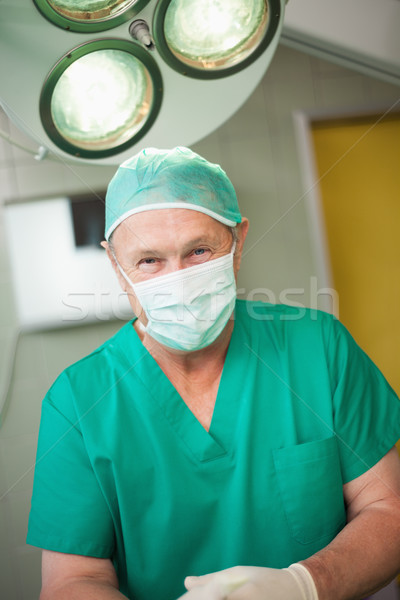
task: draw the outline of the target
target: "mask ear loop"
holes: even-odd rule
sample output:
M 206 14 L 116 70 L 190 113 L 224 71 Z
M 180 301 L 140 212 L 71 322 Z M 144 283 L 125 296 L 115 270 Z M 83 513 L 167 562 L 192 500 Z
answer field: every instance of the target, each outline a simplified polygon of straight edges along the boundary
M 130 280 L 128 276 L 123 269 L 118 260 L 113 250 L 111 250 L 112 255 L 119 270 L 121 274 L 126 281 L 128 283 L 134 293 L 134 289 L 132 281 Z M 139 329 L 144 333 L 146 331 L 146 327 L 143 325 L 139 319 L 140 315 L 136 315 L 137 317 L 137 321 Z M 142 312 L 145 312 L 144 311 L 142 307 Z
M 111 250 L 112 255 L 117 266 L 121 274 L 126 281 L 130 286 L 133 290 L 133 285 L 129 278 L 118 261 L 118 260 L 113 250 Z

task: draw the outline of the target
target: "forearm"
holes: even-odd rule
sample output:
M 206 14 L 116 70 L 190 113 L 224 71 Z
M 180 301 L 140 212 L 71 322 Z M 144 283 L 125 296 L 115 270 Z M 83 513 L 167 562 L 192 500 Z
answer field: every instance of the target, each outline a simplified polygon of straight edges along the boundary
M 400 503 L 398 499 L 378 502 L 362 511 L 352 520 L 346 526 L 330 544 L 319 552 L 302 562 L 308 569 L 313 577 L 319 594 L 319 600 L 358 600 L 364 598 L 382 587 L 396 576 L 400 569 Z
M 112 585 L 108 583 L 91 580 L 80 579 L 65 583 L 55 588 L 54 586 L 43 589 L 39 600 L 127 600 L 125 596 Z

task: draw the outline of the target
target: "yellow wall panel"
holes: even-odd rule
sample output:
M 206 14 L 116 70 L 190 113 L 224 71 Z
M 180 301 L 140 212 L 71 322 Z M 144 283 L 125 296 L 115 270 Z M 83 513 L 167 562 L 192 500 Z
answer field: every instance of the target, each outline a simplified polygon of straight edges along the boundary
M 339 295 L 339 317 L 362 347 L 382 371 L 396 392 L 400 396 L 400 114 L 377 121 L 379 117 L 345 119 L 314 122 L 312 126 L 312 135 L 315 151 L 327 238 L 335 287 Z

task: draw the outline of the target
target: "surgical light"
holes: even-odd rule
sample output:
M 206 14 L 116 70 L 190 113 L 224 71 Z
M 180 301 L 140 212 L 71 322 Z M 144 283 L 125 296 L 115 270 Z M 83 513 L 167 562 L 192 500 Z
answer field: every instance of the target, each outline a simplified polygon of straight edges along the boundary
M 136 15 L 150 0 L 34 0 L 37 7 L 44 16 L 54 24 L 67 30 L 82 32 L 87 31 L 100 31 L 114 27 Z
M 243 69 L 256 59 L 267 47 L 276 32 L 280 16 L 280 0 L 204 0 L 200 3 L 196 0 L 160 0 L 154 13 L 153 29 L 156 45 L 161 55 L 171 67 L 185 75 L 201 78 L 219 78 Z
M 50 73 L 43 88 L 40 103 L 40 110 L 43 124 L 50 138 L 64 151 L 79 157 L 99 157 L 108 156 L 120 152 L 134 143 L 136 139 L 147 131 L 156 117 L 161 102 L 162 90 L 161 77 L 157 65 L 147 51 L 133 41 L 109 40 L 90 42 L 72 50 L 57 63 Z
M 14 123 L 38 145 L 25 147 L 37 160 L 54 155 L 68 161 L 118 165 L 144 147 L 190 146 L 214 131 L 240 108 L 261 80 L 275 53 L 282 29 L 286 0 L 1 0 L 0 55 L 8 58 L 0 63 L 0 79 L 3 83 L 0 96 L 0 106 Z

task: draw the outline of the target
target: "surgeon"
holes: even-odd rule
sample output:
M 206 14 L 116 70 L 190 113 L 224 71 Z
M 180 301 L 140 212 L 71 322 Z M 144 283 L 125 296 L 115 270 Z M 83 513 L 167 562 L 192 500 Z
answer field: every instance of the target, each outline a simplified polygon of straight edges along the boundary
M 43 549 L 42 600 L 176 600 L 302 600 L 355 600 L 364 598 L 394 578 L 400 567 L 400 465 L 394 445 L 400 435 L 400 402 L 379 371 L 336 318 L 322 312 L 236 299 L 236 281 L 249 222 L 240 214 L 234 189 L 223 170 L 184 147 L 169 150 L 145 149 L 119 167 L 109 186 L 106 201 L 106 240 L 103 245 L 124 291 L 128 294 L 135 317 L 93 353 L 66 369 L 57 379 L 44 399 L 27 542 Z

